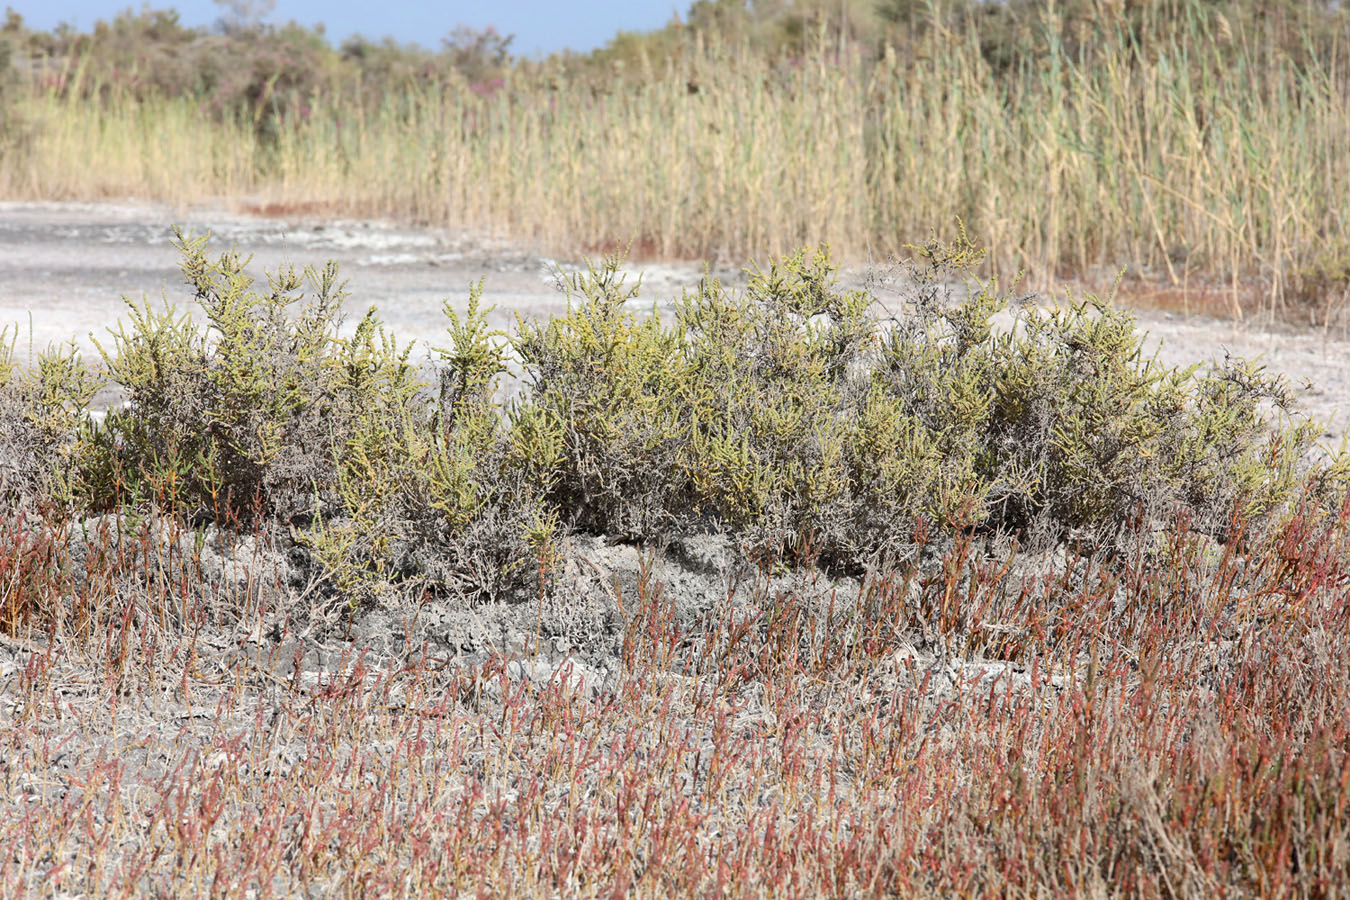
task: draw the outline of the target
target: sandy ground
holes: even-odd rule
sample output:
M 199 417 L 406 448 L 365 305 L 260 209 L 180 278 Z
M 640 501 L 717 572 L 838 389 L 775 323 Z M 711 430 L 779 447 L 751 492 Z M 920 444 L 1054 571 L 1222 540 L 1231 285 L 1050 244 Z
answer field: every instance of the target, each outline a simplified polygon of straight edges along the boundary
M 70 341 L 91 353 L 90 333 L 99 337 L 127 311 L 123 297 L 166 299 L 187 310 L 190 300 L 178 269 L 171 225 L 200 233 L 209 231 L 220 250 L 232 244 L 253 255 L 256 275 L 289 263 L 299 268 L 337 258 L 349 283 L 348 328 L 373 304 L 399 339 L 435 345 L 444 338 L 443 299 L 462 309 L 471 283 L 485 277 L 484 295 L 501 327 L 516 316 L 545 316 L 566 310 L 566 299 L 556 288 L 556 273 L 577 266 L 578 261 L 556 261 L 501 239 L 443 229 L 401 227 L 375 222 L 264 219 L 211 208 L 184 212 L 147 204 L 0 203 L 0 324 L 17 329 L 16 352 L 22 364 L 32 349 Z M 1148 345 L 1166 365 L 1185 365 L 1233 356 L 1254 358 L 1298 384 L 1306 411 L 1329 424 L 1324 438 L 1336 444 L 1345 436 L 1350 404 L 1350 342 L 1320 331 L 1285 328 L 1274 330 L 1212 319 L 1139 310 L 1140 327 L 1148 333 Z M 628 267 L 642 277 L 646 299 L 667 301 L 702 275 L 701 265 L 634 263 Z M 845 281 L 862 281 L 865 271 L 844 272 Z M 735 280 L 735 271 L 715 273 Z

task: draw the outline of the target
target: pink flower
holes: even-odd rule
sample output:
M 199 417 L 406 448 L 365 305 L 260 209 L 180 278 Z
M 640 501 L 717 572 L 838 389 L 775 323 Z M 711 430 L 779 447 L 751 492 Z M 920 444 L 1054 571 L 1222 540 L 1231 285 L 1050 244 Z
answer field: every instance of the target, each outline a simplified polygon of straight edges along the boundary
M 500 78 L 495 78 L 485 82 L 477 82 L 470 85 L 470 90 L 474 93 L 480 96 L 492 96 L 499 90 L 504 87 L 504 79 Z

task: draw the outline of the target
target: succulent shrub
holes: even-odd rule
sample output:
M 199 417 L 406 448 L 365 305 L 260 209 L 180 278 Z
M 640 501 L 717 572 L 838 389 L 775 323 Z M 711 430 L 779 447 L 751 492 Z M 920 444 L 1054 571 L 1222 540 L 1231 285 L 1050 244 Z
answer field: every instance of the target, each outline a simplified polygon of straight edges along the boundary
M 421 577 L 469 594 L 495 593 L 532 578 L 556 558 L 557 519 L 542 503 L 557 456 L 557 421 L 537 408 L 504 409 L 494 402 L 496 383 L 504 368 L 504 336 L 489 329 L 475 287 L 464 320 L 448 306 L 450 346 L 438 351 L 440 394 L 437 398 L 410 359 L 412 345 L 400 346 L 370 309 L 349 338 L 339 335 L 344 298 L 336 263 L 298 275 L 292 268 L 268 277 L 266 291 L 258 291 L 246 270 L 249 260 L 232 250 L 213 260 L 206 256 L 206 238 L 177 235 L 183 269 L 205 322 L 202 328 L 188 315 L 129 300 L 130 323 L 117 326 L 110 347 L 99 346 L 110 379 L 125 391 L 125 403 L 109 414 L 86 465 L 105 490 L 90 505 L 154 500 L 190 517 L 292 526 L 300 543 L 309 549 L 333 591 L 358 602 L 392 581 Z
M 637 296 L 640 285 L 627 286 L 619 270 L 620 258 L 612 256 L 563 282 L 569 297 L 568 314 L 545 322 L 519 321 L 514 346 L 524 373 L 527 400 L 517 413 L 557 430 L 561 451 L 550 473 L 550 499 L 570 526 L 632 537 L 647 537 L 683 523 L 692 513 L 689 488 L 679 473 L 691 423 L 692 388 L 685 340 L 679 327 L 665 328 L 654 309 L 639 317 L 626 305 Z
M 14 361 L 14 339 L 6 330 L 0 331 L 0 500 L 11 509 L 38 512 L 59 519 L 77 512 L 84 490 L 81 460 L 92 450 L 95 426 L 88 414 L 91 401 L 102 386 L 101 377 L 88 366 L 73 347 L 51 348 L 38 354 L 34 364 L 21 370 Z
M 838 290 L 827 251 L 800 252 L 751 275 L 739 294 L 708 277 L 678 302 L 672 323 L 627 311 L 638 291 L 624 286 L 614 257 L 568 281 L 573 300 L 567 315 L 544 323 L 520 323 L 517 342 L 531 404 L 561 425 L 563 450 L 549 498 L 573 527 L 647 540 L 699 528 L 730 531 L 750 551 L 776 558 L 808 549 L 828 563 L 858 570 L 885 556 L 908 556 L 933 535 L 968 530 L 1004 533 L 1043 548 L 1070 539 L 1111 552 L 1138 516 L 1159 527 L 1183 508 L 1200 529 L 1223 538 L 1232 519 L 1266 515 L 1291 499 L 1309 464 L 1313 425 L 1271 422 L 1271 413 L 1286 414 L 1293 400 L 1280 381 L 1243 362 L 1169 371 L 1144 358 L 1134 317 L 1092 297 L 1047 310 L 1020 304 L 1009 327 L 994 328 L 993 317 L 1009 306 L 1010 292 L 967 276 L 983 255 L 962 229 L 954 243 L 926 243 L 905 266 L 902 309 L 884 316 L 870 292 Z
M 686 337 L 697 404 L 695 424 L 682 461 L 701 510 L 713 512 L 722 526 L 744 531 L 749 547 L 771 555 L 806 538 L 829 547 L 846 545 L 852 536 L 851 499 L 856 494 L 859 456 L 869 451 L 854 442 L 857 409 L 877 343 L 872 298 L 864 292 L 834 291 L 827 249 L 814 252 L 801 251 L 763 269 L 752 270 L 745 292 L 734 296 L 716 280 L 706 279 L 681 301 L 676 314 Z
M 183 255 L 181 267 L 205 322 L 201 328 L 186 314 L 127 299 L 131 324 L 119 323 L 107 348 L 95 340 L 111 380 L 123 389 L 126 401 L 106 419 L 106 440 L 121 470 L 140 493 L 167 502 L 189 516 L 251 515 L 254 508 L 285 521 L 313 516 L 333 501 L 332 456 L 351 439 L 360 418 L 379 410 L 394 416 L 414 369 L 389 346 L 374 347 L 369 334 L 379 326 L 372 311 L 358 329 L 356 342 L 337 340 L 343 294 L 335 263 L 299 274 L 291 268 L 268 276 L 266 290 L 258 291 L 246 269 L 249 260 L 233 249 L 212 260 L 206 254 L 207 236 L 185 236 L 179 231 L 176 244 Z M 302 305 L 306 282 L 315 292 L 312 300 Z
M 751 272 L 742 291 L 707 276 L 667 313 L 636 309 L 641 284 L 627 285 L 615 256 L 566 279 L 569 312 L 544 322 L 518 320 L 511 334 L 491 328 L 476 284 L 462 314 L 446 301 L 447 337 L 425 371 L 369 311 L 348 338 L 339 333 L 344 296 L 336 266 L 276 273 L 259 290 L 236 250 L 208 259 L 205 238 L 177 236 L 201 319 L 129 300 L 130 317 L 100 349 L 107 378 L 125 398 L 97 424 L 87 407 L 102 383 L 71 351 L 50 352 L 21 373 L 7 353 L 0 363 L 0 486 L 9 502 L 71 515 L 153 502 L 187 518 L 287 529 L 308 551 L 333 594 L 357 604 L 396 583 L 475 598 L 548 590 L 567 529 L 650 542 L 710 530 L 730 534 L 748 556 L 769 564 L 817 559 L 833 569 L 856 572 L 913 555 L 931 541 L 985 533 L 1043 548 L 1069 541 L 1112 555 L 1141 533 L 1159 532 L 1179 514 L 1219 541 L 1288 507 L 1311 471 L 1326 498 L 1338 497 L 1350 471 L 1346 456 L 1314 460 L 1311 425 L 1285 421 L 1292 397 L 1280 382 L 1241 360 L 1185 370 L 1164 369 L 1143 357 L 1134 318 L 1092 298 L 1049 310 L 1021 305 L 996 326 L 1010 292 L 967 275 L 982 255 L 962 230 L 954 242 L 929 241 L 901 269 L 907 288 L 887 310 L 866 290 L 840 290 L 827 249 L 804 250 Z M 512 400 L 502 400 L 501 378 L 514 368 L 522 387 Z
M 556 419 L 535 406 L 503 406 L 495 401 L 501 375 L 506 371 L 507 335 L 488 326 L 489 309 L 481 306 L 481 284 L 472 286 L 464 318 L 446 301 L 449 346 L 435 349 L 439 362 L 437 396 L 423 393 L 393 430 L 380 434 L 376 446 L 384 448 L 378 467 L 365 462 L 377 456 L 361 447 L 352 457 L 363 470 L 352 470 L 343 494 L 348 510 L 381 510 L 380 519 L 365 513 L 366 532 L 376 536 L 375 556 L 403 578 L 420 578 L 432 588 L 449 589 L 471 597 L 499 597 L 525 585 L 546 586 L 555 568 L 560 524 L 553 507 L 544 502 L 561 456 L 561 430 Z M 361 485 L 381 485 L 362 497 Z

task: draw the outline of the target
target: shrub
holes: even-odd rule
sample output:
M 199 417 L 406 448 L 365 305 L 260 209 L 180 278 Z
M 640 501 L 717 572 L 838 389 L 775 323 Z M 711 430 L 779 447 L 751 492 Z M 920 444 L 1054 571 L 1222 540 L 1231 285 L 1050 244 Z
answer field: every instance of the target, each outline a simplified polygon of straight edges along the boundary
M 514 344 L 524 370 L 529 414 L 556 425 L 562 446 L 549 498 L 573 527 L 632 537 L 649 537 L 683 525 L 691 514 L 689 490 L 680 477 L 682 450 L 688 443 L 692 417 L 690 367 L 680 329 L 665 329 L 655 311 L 639 318 L 624 305 L 638 296 L 639 286 L 627 287 L 619 272 L 620 258 L 612 256 L 563 283 L 569 298 L 568 315 L 545 322 L 520 322 Z
M 206 322 L 202 330 L 186 315 L 129 300 L 130 324 L 119 325 L 108 348 L 98 345 L 110 378 L 125 391 L 125 403 L 109 415 L 86 461 L 89 506 L 97 509 L 149 499 L 191 519 L 291 526 L 336 593 L 357 602 L 388 582 L 418 576 L 470 593 L 497 593 L 531 574 L 529 563 L 551 559 L 555 520 L 538 502 L 549 481 L 556 428 L 537 410 L 502 410 L 491 401 L 505 352 L 486 322 L 474 288 L 464 321 L 449 308 L 451 347 L 440 352 L 442 395 L 435 401 L 410 358 L 411 345 L 400 347 L 370 309 L 348 339 L 339 335 L 345 293 L 334 262 L 298 275 L 292 268 L 268 277 L 266 292 L 256 290 L 236 249 L 208 260 L 205 238 L 178 235 L 183 271 Z M 303 303 L 306 282 L 314 296 Z
M 88 367 L 74 348 L 54 348 L 39 354 L 33 366 L 20 370 L 14 359 L 14 339 L 6 329 L 0 331 L 0 500 L 10 508 L 59 519 L 74 513 L 81 504 L 80 462 L 91 450 L 95 429 L 89 414 L 90 403 L 104 382 Z
M 900 306 L 886 316 L 870 292 L 839 290 L 827 249 L 802 251 L 752 272 L 742 292 L 707 277 L 678 301 L 670 318 L 634 310 L 641 283 L 628 287 L 613 256 L 566 280 L 568 313 L 545 322 L 518 321 L 512 334 L 490 329 L 477 284 L 461 317 L 447 300 L 448 339 L 425 376 L 370 309 L 349 338 L 338 334 L 344 297 L 336 266 L 273 274 L 258 291 L 236 249 L 208 260 L 205 238 L 177 235 L 183 270 L 205 321 L 129 300 L 130 318 L 100 350 L 108 378 L 125 392 L 125 402 L 96 426 L 86 410 L 99 381 L 70 353 L 49 354 L 21 377 L 4 365 L 5 492 L 25 503 L 78 513 L 152 502 L 188 519 L 289 529 L 310 554 L 334 595 L 359 604 L 397 583 L 476 597 L 549 590 L 565 529 L 651 543 L 706 531 L 730 534 L 748 556 L 769 565 L 817 559 L 833 570 L 858 573 L 958 536 L 1005 536 L 1038 550 L 1065 543 L 1116 556 L 1136 534 L 1158 533 L 1180 516 L 1219 541 L 1280 514 L 1308 483 L 1320 486 L 1312 501 L 1333 510 L 1350 470 L 1346 459 L 1314 460 L 1311 426 L 1285 421 L 1291 400 L 1281 383 L 1240 360 L 1179 372 L 1143 360 L 1133 318 L 1090 297 L 1056 309 L 1018 308 L 1009 327 L 994 328 L 993 317 L 1008 307 L 1009 291 L 967 275 L 982 255 L 962 230 L 952 244 L 931 240 L 901 267 Z M 500 401 L 500 377 L 518 363 L 524 389 L 514 401 Z
M 556 562 L 557 516 L 544 502 L 560 456 L 559 423 L 535 406 L 505 407 L 492 401 L 505 368 L 505 335 L 488 327 L 479 284 L 471 288 L 466 314 L 462 320 L 446 302 L 450 346 L 436 351 L 443 366 L 438 370 L 439 394 L 433 399 L 423 383 L 409 393 L 398 418 L 364 415 L 337 464 L 341 505 L 349 519 L 339 525 L 321 528 L 316 546 L 326 568 L 335 569 L 332 559 L 340 559 L 348 593 L 356 581 L 375 589 L 392 578 L 421 580 L 429 586 L 471 596 L 497 597 L 524 584 L 545 587 Z
M 1134 318 L 1092 298 L 1051 311 L 1022 309 L 1010 330 L 994 331 L 990 319 L 1009 304 L 997 283 L 967 280 L 965 298 L 956 302 L 948 285 L 981 260 L 963 230 L 955 243 L 929 242 L 905 268 L 905 311 L 883 320 L 870 293 L 837 291 L 827 251 L 800 252 L 752 275 L 739 296 L 709 278 L 678 304 L 673 325 L 627 312 L 638 291 L 624 288 L 613 257 L 568 284 L 578 298 L 564 318 L 521 326 L 518 344 L 532 403 L 563 424 L 563 457 L 551 498 L 573 526 L 651 540 L 680 530 L 718 528 L 740 535 L 747 548 L 774 557 L 808 544 L 828 562 L 859 570 L 883 556 L 910 555 L 927 536 L 971 528 L 1009 534 L 1044 548 L 1071 537 L 1109 551 L 1135 515 L 1160 525 L 1184 507 L 1201 528 L 1222 538 L 1233 515 L 1243 519 L 1268 515 L 1293 497 L 1308 464 L 1313 428 L 1307 423 L 1271 432 L 1270 407 L 1287 412 L 1291 399 L 1281 382 L 1234 360 L 1204 372 L 1163 370 L 1142 358 Z
M 192 517 L 231 514 L 248 518 L 256 502 L 267 515 L 286 521 L 320 511 L 333 500 L 333 448 L 345 446 L 360 414 L 393 413 L 413 368 L 389 346 L 371 347 L 370 333 L 379 326 L 372 311 L 358 329 L 357 342 L 335 340 L 343 295 L 335 264 L 299 275 L 292 269 L 268 277 L 267 292 L 256 291 L 245 268 L 249 260 L 231 249 L 212 262 L 205 254 L 207 238 L 179 234 L 176 243 L 183 255 L 182 271 L 206 320 L 204 330 L 172 307 L 162 310 L 128 299 L 131 325 L 119 324 L 108 349 L 95 340 L 111 379 L 125 390 L 125 404 L 107 417 L 103 438 L 132 496 L 151 496 Z M 314 300 L 297 310 L 306 280 L 314 288 Z M 126 497 L 108 498 L 114 506 Z

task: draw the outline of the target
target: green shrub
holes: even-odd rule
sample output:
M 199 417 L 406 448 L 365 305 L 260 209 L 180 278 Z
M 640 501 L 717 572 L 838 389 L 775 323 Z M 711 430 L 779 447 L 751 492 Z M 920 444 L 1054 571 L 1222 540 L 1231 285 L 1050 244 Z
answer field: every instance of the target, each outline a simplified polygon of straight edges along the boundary
M 524 584 L 546 585 L 557 561 L 558 519 L 544 501 L 561 454 L 559 423 L 534 406 L 502 407 L 492 401 L 505 368 L 505 335 L 488 327 L 479 286 L 471 287 L 466 316 L 461 320 L 447 301 L 450 347 L 439 349 L 439 395 L 432 399 L 424 384 L 409 392 L 398 419 L 365 415 L 338 461 L 339 493 L 347 519 L 337 526 L 322 526 L 315 546 L 327 569 L 344 573 L 343 589 L 349 593 L 357 582 L 374 589 L 391 579 L 418 579 L 435 588 L 447 588 L 469 596 L 497 597 Z
M 1201 527 L 1222 538 L 1232 518 L 1264 517 L 1292 498 L 1306 467 L 1314 428 L 1306 423 L 1271 434 L 1270 410 L 1287 411 L 1291 401 L 1281 382 L 1244 363 L 1231 361 L 1203 372 L 1165 370 L 1142 358 L 1134 317 L 1091 298 L 1053 311 L 1022 309 L 1010 330 L 994 331 L 990 319 L 1008 305 L 996 282 L 967 281 L 964 299 L 956 303 L 948 286 L 982 256 L 962 231 L 956 243 L 929 242 L 905 268 L 906 310 L 883 320 L 870 293 L 837 291 L 827 252 L 799 253 L 751 275 L 746 291 L 736 296 L 710 278 L 679 302 L 672 326 L 624 311 L 637 292 L 622 288 L 614 258 L 569 285 L 581 297 L 560 320 L 522 325 L 519 346 L 532 401 L 564 425 L 564 456 L 551 498 L 574 526 L 650 540 L 680 529 L 719 528 L 738 534 L 748 549 L 774 556 L 806 546 L 827 561 L 855 570 L 882 556 L 910 555 L 928 535 L 970 528 L 1013 535 L 1040 547 L 1072 538 L 1109 550 L 1137 515 L 1156 526 L 1184 507 Z
M 374 347 L 369 335 L 378 325 L 372 310 L 358 329 L 358 341 L 344 342 L 336 338 L 343 295 L 335 264 L 299 275 L 292 269 L 268 277 L 267 291 L 258 292 L 245 269 L 249 260 L 231 249 L 212 262 L 204 253 L 208 237 L 185 237 L 180 232 L 176 243 L 183 255 L 182 270 L 206 322 L 200 329 L 188 315 L 129 300 L 130 326 L 120 323 L 107 350 L 95 340 L 110 377 L 125 391 L 125 404 L 107 417 L 104 438 L 132 495 L 151 496 L 190 516 L 250 518 L 256 504 L 262 513 L 286 521 L 320 512 L 334 500 L 332 458 L 352 437 L 359 415 L 394 414 L 414 370 L 389 346 Z M 306 280 L 315 291 L 313 300 L 299 308 Z
M 692 478 L 699 508 L 711 509 L 726 526 L 744 531 L 753 549 L 773 555 L 806 536 L 823 543 L 822 551 L 848 548 L 861 523 L 852 520 L 852 500 L 867 477 L 899 477 L 894 471 L 867 473 L 869 449 L 856 441 L 857 415 L 877 344 L 872 298 L 864 292 L 840 293 L 832 289 L 828 251 L 800 252 L 762 270 L 753 270 L 744 294 L 731 296 L 719 282 L 707 279 L 681 302 L 677 314 L 686 333 L 699 403 L 695 429 L 684 456 L 684 468 Z
M 93 440 L 94 430 L 88 411 L 95 395 L 104 384 L 102 377 L 88 367 L 75 348 L 53 348 L 39 354 L 36 367 L 28 372 L 25 378 L 28 398 L 25 420 L 34 438 L 35 457 L 45 460 L 45 465 L 34 464 L 30 471 L 47 479 L 39 488 L 40 492 L 57 504 L 56 508 L 67 514 L 78 503 L 83 489 L 78 462 Z
M 41 513 L 58 520 L 75 513 L 82 504 L 81 461 L 91 452 L 95 428 L 88 411 L 91 403 L 103 380 L 86 365 L 74 348 L 54 348 L 38 354 L 35 365 L 20 371 L 14 360 L 14 338 L 6 328 L 0 331 L 0 502 L 12 509 Z
M 1009 327 L 994 328 L 993 317 L 1008 307 L 1008 291 L 965 275 L 982 256 L 962 230 L 953 244 L 930 240 L 899 271 L 906 286 L 888 315 L 869 292 L 839 290 L 827 250 L 803 251 L 751 273 L 743 292 L 707 277 L 678 301 L 670 318 L 633 309 L 641 285 L 627 286 L 614 256 L 567 280 L 569 312 L 546 322 L 518 321 L 512 334 L 491 329 L 476 285 L 462 317 L 447 301 L 448 337 L 425 378 L 371 309 L 348 338 L 339 334 L 343 299 L 336 266 L 272 275 L 260 292 L 236 250 L 208 260 L 205 238 L 178 237 L 184 271 L 205 321 L 129 301 L 131 316 L 101 351 L 108 378 L 125 393 L 125 402 L 96 426 L 86 410 L 101 382 L 71 353 L 47 354 L 27 373 L 0 359 L 4 490 L 11 499 L 77 513 L 152 502 L 190 519 L 290 528 L 336 596 L 357 604 L 398 583 L 476 597 L 548 590 L 559 563 L 560 537 L 569 529 L 646 542 L 711 531 L 731 534 L 748 556 L 768 565 L 817 559 L 832 569 L 857 572 L 887 560 L 912 558 L 926 543 L 963 534 L 1006 535 L 1039 549 L 1070 541 L 1109 555 L 1182 516 L 1217 540 L 1281 513 L 1309 482 L 1326 505 L 1339 501 L 1350 467 L 1345 457 L 1316 463 L 1311 451 L 1312 426 L 1271 420 L 1292 402 L 1281 382 L 1240 361 L 1182 371 L 1163 369 L 1143 358 L 1133 317 L 1090 298 L 1056 309 L 1018 308 Z M 499 401 L 501 376 L 518 364 L 524 390 L 511 402 Z
M 543 322 L 519 322 L 514 345 L 524 370 L 528 413 L 557 428 L 562 450 L 552 473 L 550 499 L 572 527 L 632 537 L 647 537 L 685 525 L 691 513 L 689 490 L 678 475 L 691 424 L 691 383 L 682 332 L 665 328 L 654 310 L 639 318 L 624 305 L 637 296 L 638 287 L 625 287 L 617 257 L 612 257 L 567 280 L 569 314 Z
M 108 348 L 99 345 L 110 378 L 126 392 L 123 406 L 109 415 L 85 466 L 103 491 L 88 498 L 92 508 L 150 499 L 190 518 L 292 525 L 337 593 L 359 600 L 393 580 L 428 574 L 461 590 L 497 592 L 529 575 L 527 562 L 551 559 L 555 520 L 538 502 L 547 484 L 553 430 L 535 410 L 503 411 L 491 402 L 505 353 L 478 307 L 477 288 L 462 323 L 449 308 L 451 347 L 442 351 L 442 395 L 436 403 L 410 358 L 411 345 L 400 347 L 370 309 L 349 338 L 339 336 L 344 292 L 335 262 L 301 276 L 289 269 L 269 277 L 266 291 L 257 291 L 237 250 L 207 259 L 205 238 L 178 235 L 183 271 L 206 322 L 202 330 L 188 316 L 129 300 L 130 325 L 119 325 Z M 306 282 L 314 296 L 303 303 Z

